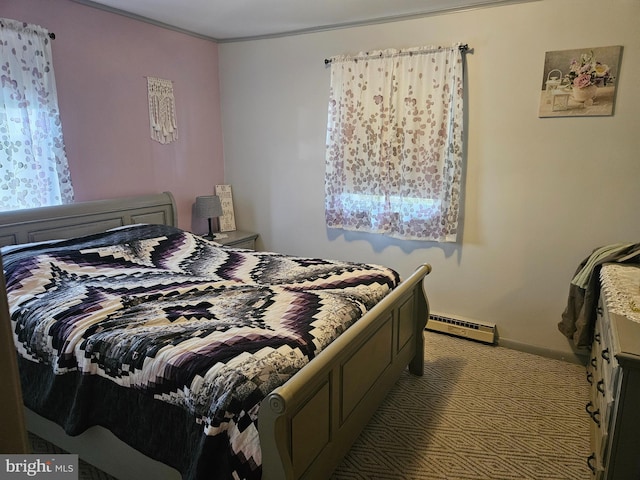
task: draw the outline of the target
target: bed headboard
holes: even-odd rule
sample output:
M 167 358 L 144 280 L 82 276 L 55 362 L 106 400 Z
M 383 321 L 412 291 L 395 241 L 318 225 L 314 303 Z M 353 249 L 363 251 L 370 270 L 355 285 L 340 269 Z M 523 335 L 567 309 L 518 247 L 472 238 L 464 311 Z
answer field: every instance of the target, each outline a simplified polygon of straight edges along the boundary
M 177 218 L 175 201 L 170 191 L 164 193 L 104 200 L 81 202 L 71 204 L 5 212 L 0 212 L 0 246 L 74 237 L 96 233 L 121 226 L 138 223 L 150 223 L 177 226 Z

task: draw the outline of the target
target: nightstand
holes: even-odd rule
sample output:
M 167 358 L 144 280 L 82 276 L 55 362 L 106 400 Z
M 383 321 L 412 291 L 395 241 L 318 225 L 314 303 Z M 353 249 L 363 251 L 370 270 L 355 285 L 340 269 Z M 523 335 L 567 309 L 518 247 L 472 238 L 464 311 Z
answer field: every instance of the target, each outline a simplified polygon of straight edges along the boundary
M 241 248 L 255 250 L 255 241 L 259 234 L 249 232 L 237 231 L 227 232 L 215 233 L 214 236 L 214 241 L 226 247 L 235 248 Z M 226 235 L 226 238 L 215 238 L 217 235 Z

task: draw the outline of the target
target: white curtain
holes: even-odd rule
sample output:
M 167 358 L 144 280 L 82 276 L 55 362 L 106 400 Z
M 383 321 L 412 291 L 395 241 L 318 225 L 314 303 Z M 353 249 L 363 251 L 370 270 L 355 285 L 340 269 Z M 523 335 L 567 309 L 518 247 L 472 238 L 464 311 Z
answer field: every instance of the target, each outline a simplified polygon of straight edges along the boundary
M 458 46 L 450 47 L 421 47 L 404 50 L 385 50 L 331 58 L 331 81 L 328 113 L 325 188 L 325 215 L 327 227 L 384 234 L 405 239 L 445 242 L 455 242 L 457 238 L 463 152 L 463 54 Z
M 63 140 L 62 129 L 59 114 L 50 42 L 48 31 L 38 26 L 0 18 L 0 210 L 12 210 L 73 202 L 73 192 Z

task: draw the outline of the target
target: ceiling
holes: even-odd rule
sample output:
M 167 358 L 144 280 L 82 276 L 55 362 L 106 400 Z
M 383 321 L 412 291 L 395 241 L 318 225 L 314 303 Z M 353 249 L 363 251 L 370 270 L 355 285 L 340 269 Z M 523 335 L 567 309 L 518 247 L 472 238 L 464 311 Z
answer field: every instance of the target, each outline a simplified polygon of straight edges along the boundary
M 75 0 L 76 2 L 143 20 L 221 42 L 310 32 L 357 25 L 383 22 L 491 5 L 500 5 L 535 0 Z

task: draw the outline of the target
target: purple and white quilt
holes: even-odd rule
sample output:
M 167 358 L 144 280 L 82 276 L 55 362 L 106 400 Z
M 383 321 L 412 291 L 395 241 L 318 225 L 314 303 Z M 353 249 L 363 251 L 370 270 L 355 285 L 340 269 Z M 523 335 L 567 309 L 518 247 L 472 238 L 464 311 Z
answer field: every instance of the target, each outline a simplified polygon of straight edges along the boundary
M 4 248 L 3 259 L 14 338 L 18 353 L 25 404 L 36 412 L 61 424 L 69 434 L 78 434 L 93 424 L 101 424 L 138 450 L 180 470 L 184 478 L 260 478 L 261 456 L 256 423 L 261 399 L 280 386 L 400 283 L 396 271 L 375 265 L 288 256 L 276 253 L 224 248 L 215 243 L 176 228 L 156 225 L 138 225 L 75 239 Z

